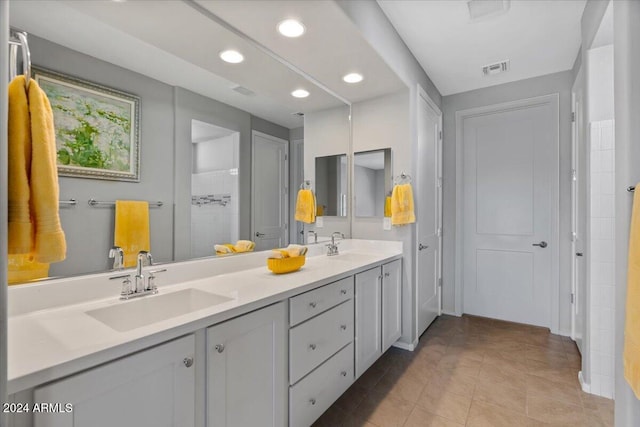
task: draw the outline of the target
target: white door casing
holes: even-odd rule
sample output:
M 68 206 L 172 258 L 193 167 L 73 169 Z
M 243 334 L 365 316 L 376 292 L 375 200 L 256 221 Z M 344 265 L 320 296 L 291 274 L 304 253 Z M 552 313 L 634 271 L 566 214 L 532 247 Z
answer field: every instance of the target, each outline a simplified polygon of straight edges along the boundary
M 418 93 L 418 152 L 416 212 L 417 221 L 416 234 L 416 258 L 417 262 L 416 271 L 417 294 L 416 301 L 418 338 L 429 325 L 441 312 L 441 289 L 439 285 L 441 281 L 442 221 L 442 133 L 442 114 L 438 107 L 432 102 L 424 90 L 419 86 Z
M 456 311 L 518 322 L 550 327 L 552 332 L 558 330 L 558 257 L 559 177 L 558 94 L 456 112 L 458 162 L 457 199 L 458 235 L 456 249 Z M 547 247 L 534 246 L 544 241 Z
M 289 200 L 290 236 L 289 242 L 302 244 L 305 242 L 304 227 L 304 223 L 293 220 L 295 216 L 295 207 L 298 190 L 304 179 L 304 143 L 303 139 L 291 140 L 291 147 L 289 167 L 290 171 L 289 196 Z
M 252 204 L 251 208 L 252 238 L 256 243 L 255 251 L 277 248 L 286 246 L 288 242 L 288 182 L 289 178 L 288 167 L 288 141 L 252 130 Z

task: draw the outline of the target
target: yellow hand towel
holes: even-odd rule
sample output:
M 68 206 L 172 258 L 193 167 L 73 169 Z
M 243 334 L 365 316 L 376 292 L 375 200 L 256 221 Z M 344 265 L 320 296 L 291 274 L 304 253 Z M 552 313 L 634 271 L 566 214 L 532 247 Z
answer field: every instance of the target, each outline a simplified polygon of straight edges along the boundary
M 235 252 L 241 253 L 244 252 L 248 252 L 253 251 L 253 250 L 255 246 L 255 242 L 248 240 L 238 240 L 234 246 Z
M 391 221 L 393 225 L 403 225 L 413 223 L 415 222 L 414 203 L 411 184 L 406 184 L 396 185 L 393 189 L 391 199 Z
M 32 149 L 30 186 L 31 190 L 31 204 L 33 220 L 35 225 L 35 240 L 34 245 L 35 261 L 43 263 L 50 263 L 64 260 L 66 256 L 66 243 L 59 217 L 59 189 L 58 185 L 56 143 L 52 109 L 46 95 L 35 80 L 31 80 L 29 86 L 29 109 L 31 121 L 31 131 Z
M 295 220 L 306 223 L 311 223 L 315 222 L 316 213 L 315 209 L 316 205 L 315 197 L 311 189 L 300 189 L 297 196 L 295 218 Z
M 267 258 L 276 259 L 280 259 L 287 258 L 290 256 L 287 250 L 285 249 L 272 249 L 272 250 L 269 257 Z
M 391 198 L 392 197 L 388 196 L 385 198 L 384 213 L 384 217 L 390 217 L 392 216 L 391 203 Z
M 144 201 L 130 201 L 116 200 L 115 217 L 114 245 L 121 247 L 124 253 L 124 267 L 130 267 L 136 265 L 138 251 L 150 251 L 149 213 L 148 208 L 148 202 Z
M 624 376 L 627 381 L 633 390 L 637 398 L 640 399 L 640 193 L 634 195 L 633 209 L 632 213 L 629 244 L 627 286 L 625 335 L 623 359 L 624 365 Z M 636 188 L 640 188 L 639 182 Z
M 233 245 L 227 244 L 217 244 L 214 246 L 216 253 L 216 255 L 220 255 L 231 254 L 235 252 Z
M 316 216 L 324 216 L 324 205 L 317 205 L 316 208 Z

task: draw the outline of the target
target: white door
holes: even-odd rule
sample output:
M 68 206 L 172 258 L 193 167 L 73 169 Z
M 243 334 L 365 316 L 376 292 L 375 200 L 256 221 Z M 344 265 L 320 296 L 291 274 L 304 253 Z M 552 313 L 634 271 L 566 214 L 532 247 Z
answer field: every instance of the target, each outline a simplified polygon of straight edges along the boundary
M 571 338 L 576 342 L 578 347 L 582 352 L 584 331 L 586 320 L 586 297 L 586 264 L 584 254 L 586 243 L 587 210 L 586 184 L 586 162 L 587 156 L 583 125 L 583 73 L 581 68 L 572 91 L 572 113 L 573 117 L 572 130 L 572 222 L 572 284 Z
M 253 130 L 252 181 L 252 226 L 253 238 L 256 243 L 256 251 L 276 248 L 286 246 L 288 241 L 287 231 L 288 215 L 288 141 L 258 132 Z
M 395 260 L 382 266 L 383 279 L 382 284 L 382 351 L 384 352 L 400 338 L 402 331 L 402 260 Z
M 243 427 L 247 426 L 282 427 L 287 425 L 288 402 L 287 353 L 287 312 L 286 303 L 282 302 L 236 318 L 207 329 L 207 427 Z
M 431 323 L 440 313 L 440 309 L 441 245 L 441 134 L 441 113 L 428 99 L 427 94 L 421 91 L 418 106 L 418 164 L 417 177 L 418 181 L 416 198 L 417 206 L 416 214 L 418 223 L 417 228 L 417 299 L 418 337 L 422 334 Z
M 289 187 L 293 191 L 289 191 L 289 218 L 294 218 L 295 214 L 295 207 L 297 194 L 297 190 L 304 180 L 304 147 L 303 140 L 291 140 L 290 167 L 290 175 L 291 177 Z M 304 223 L 299 221 L 291 221 L 290 228 L 290 243 L 304 244 L 305 240 L 304 229 Z
M 355 306 L 356 310 L 355 314 L 356 322 L 355 336 L 356 350 L 356 378 L 361 375 L 382 355 L 381 308 L 382 303 L 381 298 L 381 284 L 382 280 L 381 267 L 377 267 L 355 275 Z
M 62 413 L 34 413 L 34 427 L 165 427 L 182 426 L 186 427 L 195 425 L 195 369 L 194 362 L 195 340 L 193 335 L 187 336 L 68 378 L 35 389 L 33 402 L 72 404 L 72 412 Z
M 557 219 L 558 199 L 558 113 L 557 96 L 548 96 L 504 106 L 489 107 L 477 114 L 462 117 L 464 176 L 464 242 L 463 247 L 464 313 L 541 326 L 551 327 L 553 267 L 553 255 L 557 256 L 557 238 L 554 223 Z

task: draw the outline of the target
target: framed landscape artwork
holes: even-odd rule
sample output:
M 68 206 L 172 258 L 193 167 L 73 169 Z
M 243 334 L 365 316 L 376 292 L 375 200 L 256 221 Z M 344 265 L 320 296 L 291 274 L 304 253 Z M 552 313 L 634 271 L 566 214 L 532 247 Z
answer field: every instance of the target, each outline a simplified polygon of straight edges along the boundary
M 137 96 L 39 68 L 34 68 L 35 79 L 46 94 L 51 104 L 54 118 L 58 172 L 60 176 L 65 176 L 138 182 L 140 178 L 139 114 L 140 100 Z

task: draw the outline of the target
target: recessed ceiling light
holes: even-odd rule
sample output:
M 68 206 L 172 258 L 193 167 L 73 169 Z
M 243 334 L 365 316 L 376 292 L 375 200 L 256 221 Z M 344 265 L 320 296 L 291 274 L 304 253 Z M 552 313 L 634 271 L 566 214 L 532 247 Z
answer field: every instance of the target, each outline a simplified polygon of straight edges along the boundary
M 292 96 L 298 98 L 305 98 L 309 96 L 309 92 L 303 89 L 298 89 L 291 92 L 291 94 Z
M 357 73 L 351 73 L 344 76 L 343 79 L 346 83 L 357 83 L 362 81 L 363 80 L 363 76 L 361 74 Z
M 283 35 L 287 37 L 294 38 L 303 35 L 306 30 L 305 26 L 300 22 L 294 19 L 288 19 L 279 23 L 277 28 L 279 32 Z
M 244 60 L 244 56 L 239 52 L 234 50 L 228 50 L 221 52 L 219 55 L 222 60 L 226 62 L 236 64 L 236 63 L 240 63 Z

